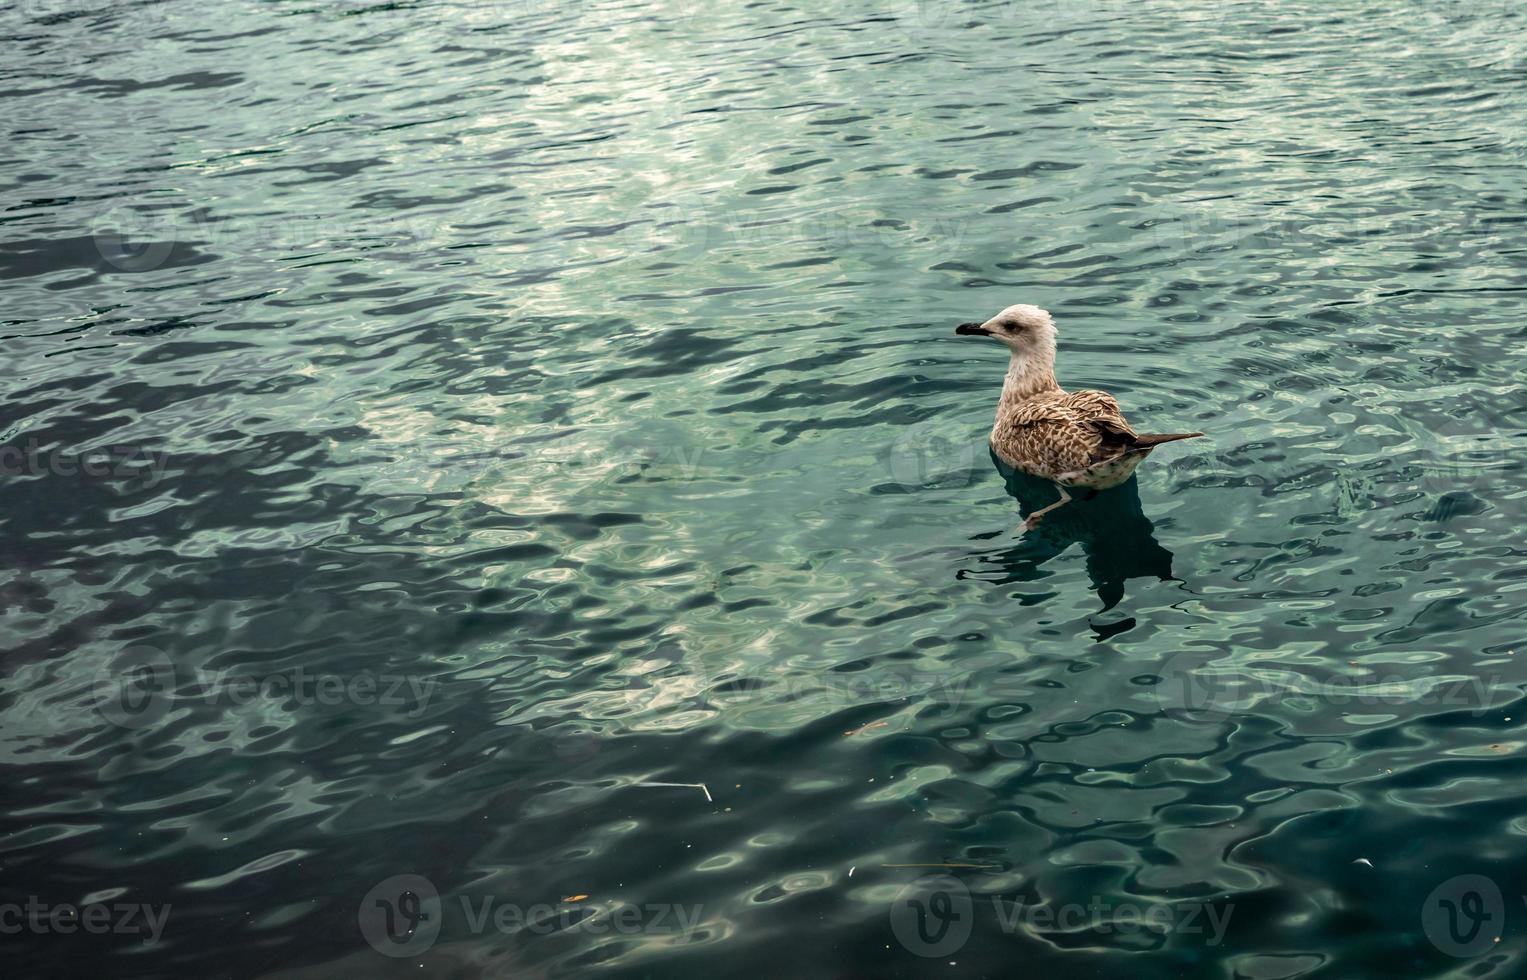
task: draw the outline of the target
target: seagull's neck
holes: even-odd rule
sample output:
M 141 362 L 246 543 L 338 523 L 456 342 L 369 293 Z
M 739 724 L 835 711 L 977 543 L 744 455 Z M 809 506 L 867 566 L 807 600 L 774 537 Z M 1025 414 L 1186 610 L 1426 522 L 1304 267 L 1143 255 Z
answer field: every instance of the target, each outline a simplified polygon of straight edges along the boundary
M 1015 353 L 1011 357 L 1001 396 L 1001 405 L 1017 404 L 1044 393 L 1060 390 L 1053 371 L 1053 360 L 1033 357 L 1022 357 Z

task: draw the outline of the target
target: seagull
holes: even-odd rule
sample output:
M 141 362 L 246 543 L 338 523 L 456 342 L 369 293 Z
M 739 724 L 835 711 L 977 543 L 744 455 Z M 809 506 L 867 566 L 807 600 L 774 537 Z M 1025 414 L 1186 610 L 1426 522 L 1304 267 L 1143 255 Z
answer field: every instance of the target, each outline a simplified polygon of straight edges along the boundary
M 1204 433 L 1138 434 L 1129 426 L 1113 396 L 1099 390 L 1064 391 L 1055 380 L 1056 330 L 1050 313 L 1033 305 L 1018 304 L 1008 307 L 987 321 L 959 324 L 956 335 L 993 337 L 1010 349 L 1011 357 L 990 437 L 991 447 L 998 457 L 1012 467 L 1056 484 L 1061 499 L 1031 514 L 1024 523 L 1025 531 L 1036 527 L 1048 513 L 1073 500 L 1067 488 L 1088 488 L 1088 500 L 1101 491 L 1124 483 L 1155 446 L 1174 441 L 1198 437 Z

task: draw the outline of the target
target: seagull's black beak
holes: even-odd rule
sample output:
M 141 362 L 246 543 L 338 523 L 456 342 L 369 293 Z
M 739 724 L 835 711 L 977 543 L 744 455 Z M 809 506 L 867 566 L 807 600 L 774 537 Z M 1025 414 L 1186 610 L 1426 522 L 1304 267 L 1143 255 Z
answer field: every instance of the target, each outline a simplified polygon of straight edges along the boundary
M 958 325 L 955 331 L 956 335 L 990 336 L 990 331 L 986 330 L 982 322 L 970 322 Z

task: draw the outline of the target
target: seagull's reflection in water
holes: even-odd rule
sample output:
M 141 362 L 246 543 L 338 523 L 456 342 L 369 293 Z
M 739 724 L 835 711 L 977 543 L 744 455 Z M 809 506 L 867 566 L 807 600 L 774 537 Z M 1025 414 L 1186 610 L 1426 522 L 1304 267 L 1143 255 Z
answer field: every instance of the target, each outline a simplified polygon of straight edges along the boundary
M 1087 571 L 1102 602 L 1102 612 L 1113 608 L 1123 599 L 1126 580 L 1143 576 L 1172 581 L 1172 554 L 1153 537 L 1154 525 L 1143 513 L 1135 476 L 1126 482 L 1086 500 L 1085 491 L 1074 491 L 1074 501 L 1049 513 L 1039 526 L 1007 546 L 975 553 L 976 566 L 959 571 L 960 579 L 976 579 L 996 584 L 1032 581 L 1045 576 L 1040 567 L 1078 542 L 1085 554 Z M 1005 481 L 1008 493 L 1018 500 L 1022 517 L 1057 500 L 1057 491 L 1053 483 L 1015 471 L 993 454 L 992 461 Z M 1100 639 L 1126 631 L 1136 625 L 1133 617 L 1107 625 L 1092 624 Z M 1007 537 L 1012 531 L 1003 531 L 991 537 Z

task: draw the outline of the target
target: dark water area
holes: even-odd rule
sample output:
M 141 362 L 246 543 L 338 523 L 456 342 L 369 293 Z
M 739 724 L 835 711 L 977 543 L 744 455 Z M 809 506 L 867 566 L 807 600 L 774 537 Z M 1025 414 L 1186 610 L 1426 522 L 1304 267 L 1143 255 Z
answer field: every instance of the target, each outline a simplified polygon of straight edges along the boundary
M 0 405 L 0 762 L 0 915 L 5 977 L 1209 977 L 1520 977 L 1527 973 L 1527 774 L 1522 355 L 1527 334 L 1527 12 L 1519 4 L 1114 2 L 656 3 L 22 0 L 0 10 L 0 302 L 7 380 Z M 1021 301 L 1055 313 L 1063 385 L 1111 390 L 1139 431 L 1207 433 L 1157 450 L 1130 482 L 1016 532 L 1052 491 L 994 465 L 985 443 L 1004 366 L 999 349 L 952 336 L 953 326 Z

